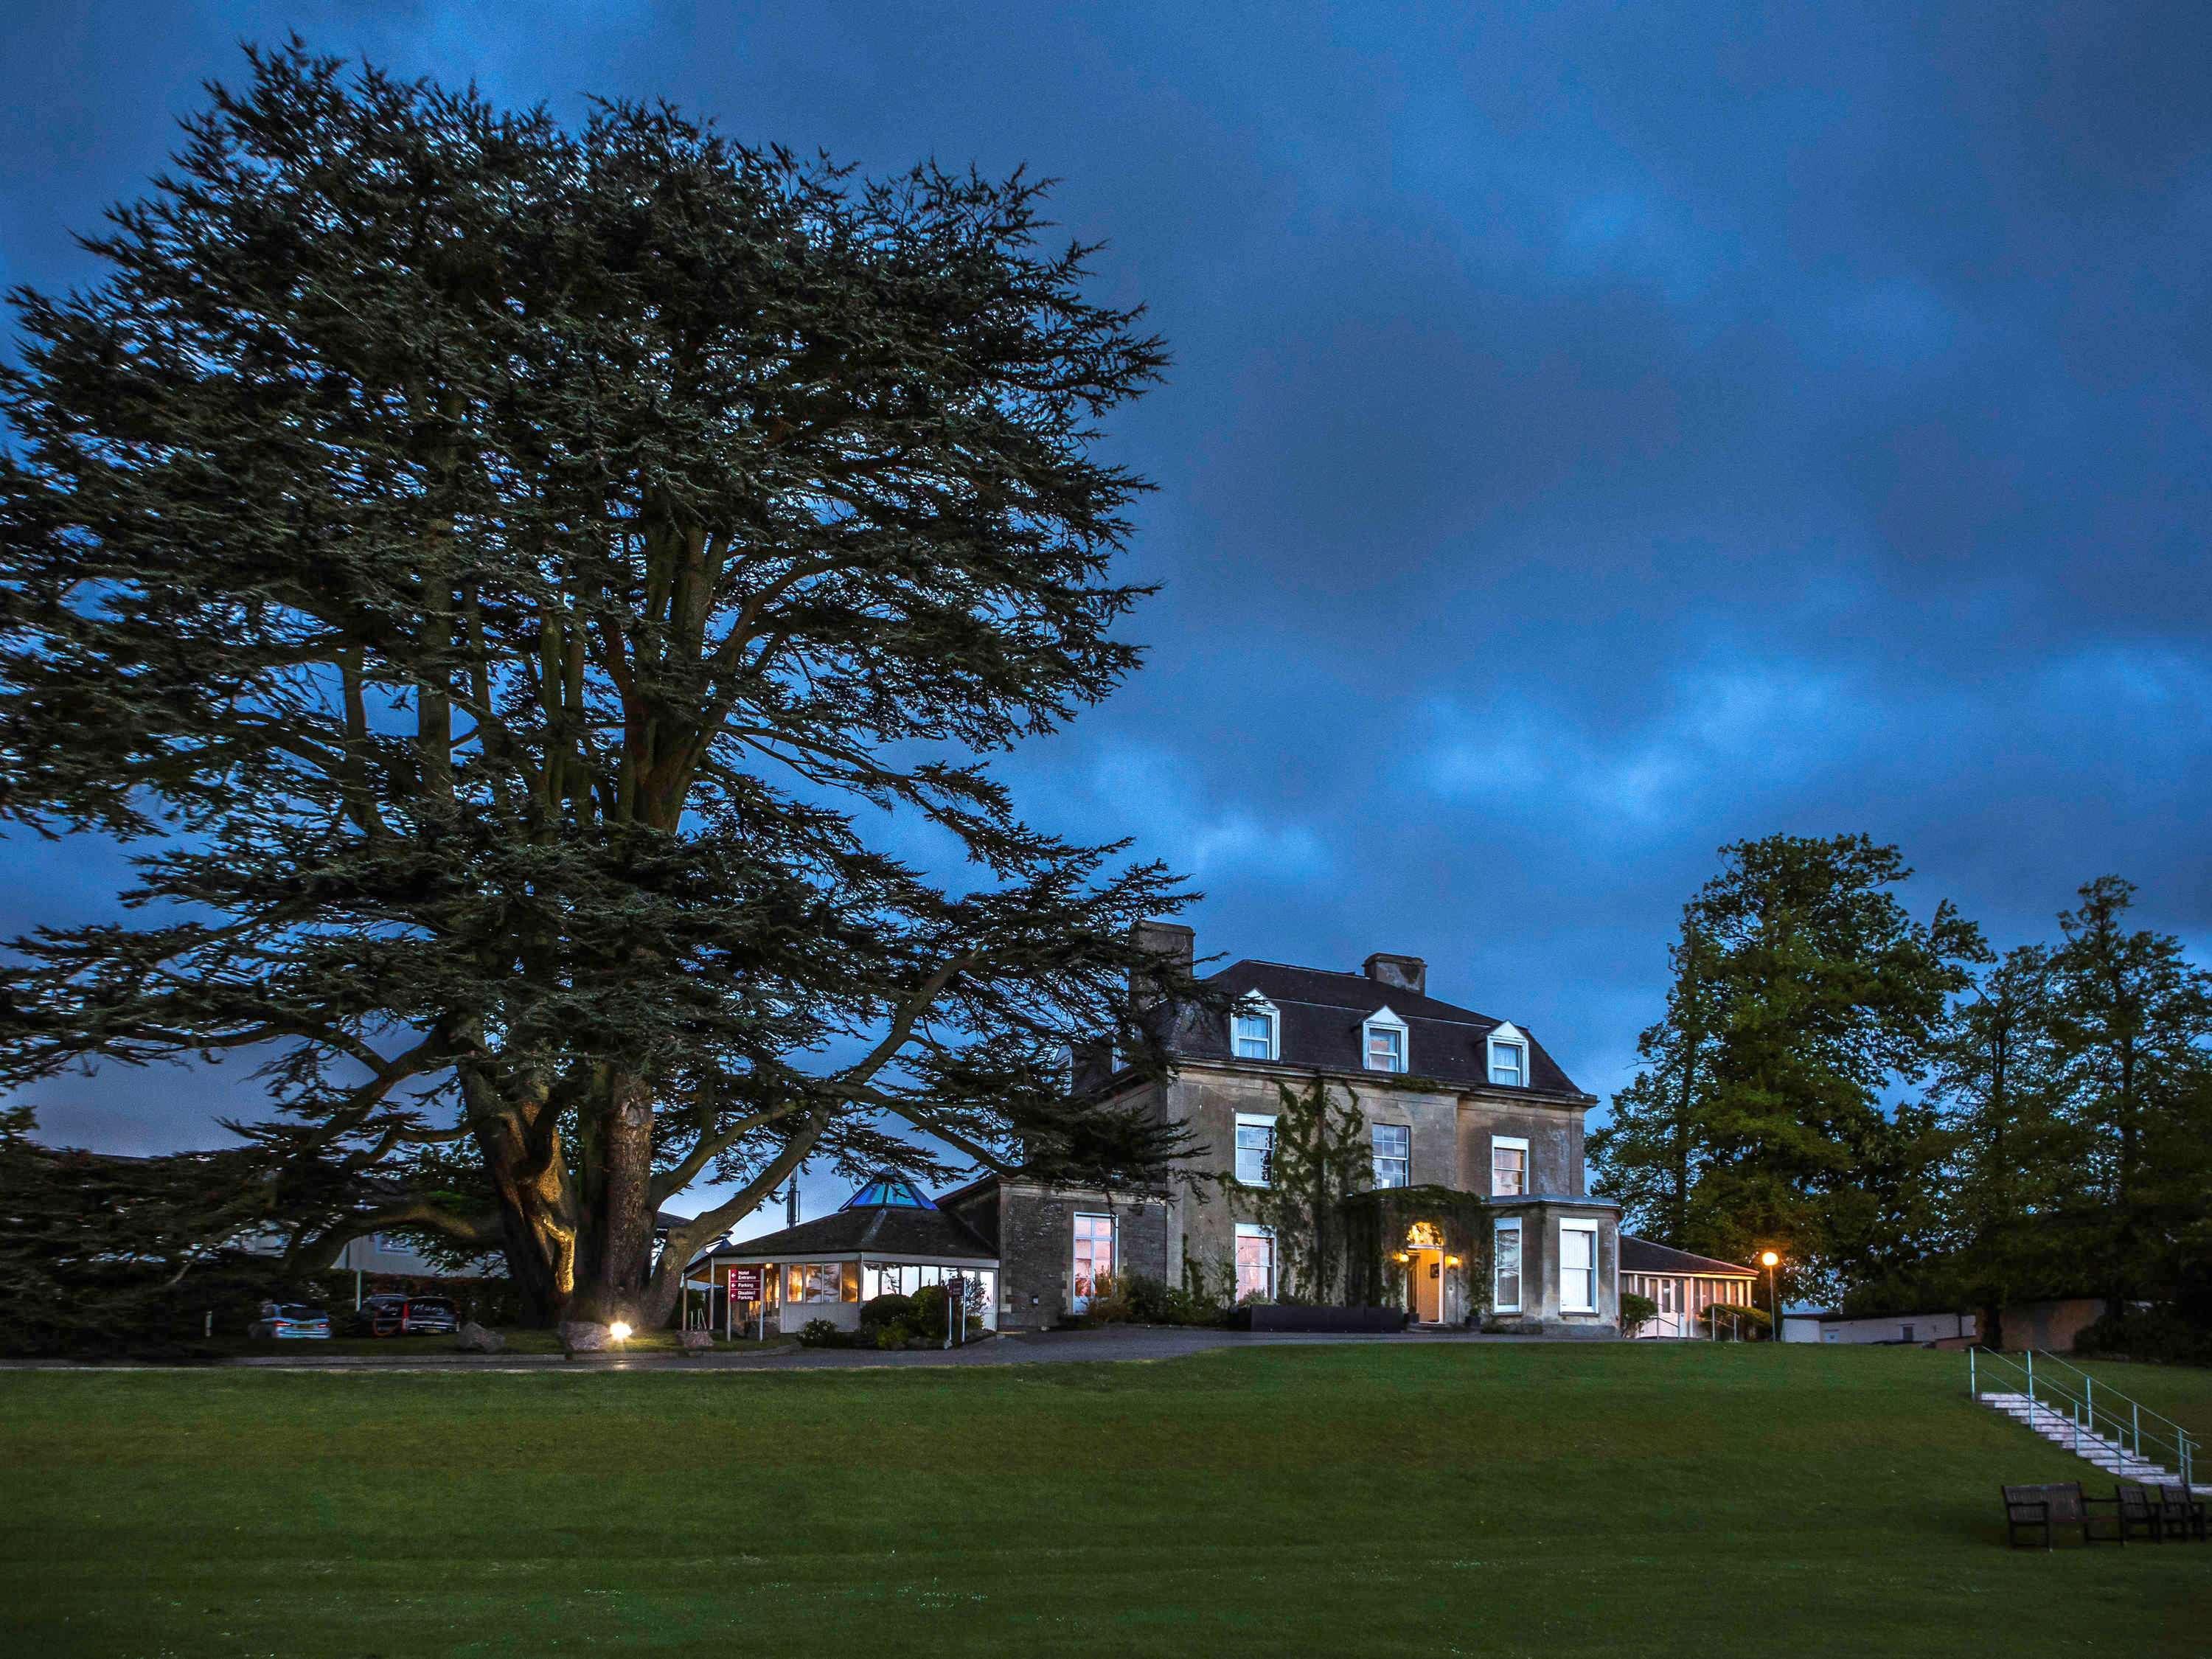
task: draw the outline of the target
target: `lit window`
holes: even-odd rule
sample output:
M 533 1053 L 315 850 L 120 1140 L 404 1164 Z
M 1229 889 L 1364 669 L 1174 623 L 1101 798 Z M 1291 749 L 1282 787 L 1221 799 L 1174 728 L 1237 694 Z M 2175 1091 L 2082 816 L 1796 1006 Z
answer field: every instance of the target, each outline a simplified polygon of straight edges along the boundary
M 1518 1218 L 1497 1223 L 1493 1237 L 1493 1312 L 1518 1312 L 1521 1306 L 1522 1244 L 1521 1222 Z
M 1492 1140 L 1492 1195 L 1502 1197 L 1525 1197 L 1528 1192 L 1529 1143 L 1525 1139 L 1493 1136 Z
M 1364 1063 L 1366 1069 L 1392 1073 L 1403 1073 L 1407 1070 L 1407 1026 L 1386 1007 L 1370 1018 L 1363 1024 Z
M 1377 1124 L 1373 1127 L 1374 1185 L 1377 1188 L 1405 1188 L 1410 1184 L 1410 1127 Z
M 1596 1223 L 1562 1220 L 1559 1231 L 1559 1306 L 1562 1312 L 1596 1312 Z
M 1241 1183 L 1250 1186 L 1267 1186 L 1270 1182 L 1270 1170 L 1276 1120 L 1272 1116 L 1239 1115 L 1236 1120 L 1235 1177 Z
M 843 1267 L 856 1265 L 834 1262 L 792 1265 L 787 1268 L 786 1301 L 792 1303 L 836 1303 L 845 1299 Z M 854 1279 L 853 1299 L 857 1299 L 858 1277 L 856 1270 Z
M 1072 1305 L 1074 1312 L 1083 1312 L 1115 1270 L 1115 1221 L 1110 1214 L 1078 1213 L 1074 1218 Z
M 1235 1229 L 1237 1293 L 1239 1301 L 1250 1297 L 1270 1299 L 1275 1295 L 1275 1243 L 1272 1230 L 1263 1225 L 1239 1223 Z
M 1232 1054 L 1238 1059 L 1273 1061 L 1279 1058 L 1279 1014 L 1273 1006 L 1261 999 L 1252 998 L 1241 1004 L 1231 1017 Z

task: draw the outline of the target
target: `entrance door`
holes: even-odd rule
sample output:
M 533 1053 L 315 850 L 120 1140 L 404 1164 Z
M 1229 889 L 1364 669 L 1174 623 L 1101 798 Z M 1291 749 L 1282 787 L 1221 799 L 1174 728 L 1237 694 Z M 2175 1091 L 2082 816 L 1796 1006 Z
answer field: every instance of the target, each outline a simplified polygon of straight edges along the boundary
M 1115 1269 L 1114 1218 L 1112 1215 L 1079 1213 L 1073 1218 L 1074 1232 L 1071 1311 L 1079 1314 L 1086 1310 L 1101 1279 L 1110 1278 Z
M 1412 1252 L 1411 1269 L 1413 1280 L 1412 1313 L 1418 1322 L 1436 1323 L 1443 1320 L 1443 1251 L 1425 1249 Z

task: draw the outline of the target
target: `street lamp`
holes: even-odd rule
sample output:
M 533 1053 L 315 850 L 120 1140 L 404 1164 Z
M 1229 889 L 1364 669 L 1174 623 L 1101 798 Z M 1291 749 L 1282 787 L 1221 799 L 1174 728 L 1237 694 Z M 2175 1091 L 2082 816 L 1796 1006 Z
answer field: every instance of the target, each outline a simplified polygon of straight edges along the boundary
M 1772 1340 L 1778 1343 L 1782 1339 L 1776 1276 L 1776 1270 L 1780 1258 L 1776 1251 L 1770 1249 L 1764 1252 L 1759 1259 L 1768 1273 L 1770 1292 L 1770 1310 L 1772 1320 Z

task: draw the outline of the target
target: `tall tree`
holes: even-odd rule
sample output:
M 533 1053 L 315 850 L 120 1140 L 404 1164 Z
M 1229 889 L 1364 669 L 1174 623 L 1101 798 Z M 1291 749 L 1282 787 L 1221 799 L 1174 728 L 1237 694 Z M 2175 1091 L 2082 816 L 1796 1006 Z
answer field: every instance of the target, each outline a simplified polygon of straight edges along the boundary
M 2051 952 L 2043 945 L 2018 946 L 1984 969 L 1969 991 L 1955 1000 L 1938 1036 L 1929 1086 L 1946 1135 L 1948 1242 L 1954 1261 L 1948 1289 L 1993 1312 L 2017 1297 L 2051 1293 L 2066 1284 L 2077 1210 L 2065 1171 L 2075 1163 L 2079 1141 L 2063 1112 L 2063 1090 L 2053 1028 Z
M 1898 1170 L 1931 1145 L 1920 1123 L 1899 1124 L 1888 1105 L 1893 1091 L 1921 1077 L 1948 996 L 1966 982 L 1963 964 L 1980 949 L 1978 933 L 1944 902 L 1927 924 L 1913 921 L 1893 891 L 1911 874 L 1895 849 L 1856 835 L 1819 839 L 1778 835 L 1723 848 L 1728 865 L 1686 906 L 1668 1019 L 1656 1029 L 1645 1069 L 1624 1093 L 1623 1127 L 1606 1132 L 1600 1159 L 1601 1190 L 1638 1193 L 1662 1221 L 1687 1158 L 1678 1150 L 1685 1139 L 1697 1148 L 1676 1237 L 1686 1248 L 1740 1259 L 1768 1244 L 1785 1252 L 1797 1291 L 1825 1291 L 1894 1246 L 1884 1233 L 1911 1205 L 1864 1190 L 1870 1170 Z
M 1165 1132 L 1069 1100 L 1058 1059 L 1071 1036 L 1111 1029 L 1129 1054 L 1156 1056 L 1126 988 L 1165 971 L 1133 942 L 1131 923 L 1180 902 L 1167 872 L 1024 826 L 987 759 L 1108 694 L 1139 659 L 1115 630 L 1141 592 L 1111 578 L 1138 479 L 1091 456 L 1094 422 L 1156 378 L 1164 359 L 1137 315 L 1085 299 L 1086 247 L 1042 251 L 1039 186 L 922 169 L 884 180 L 733 143 L 664 106 L 600 105 L 582 128 L 307 53 L 295 40 L 190 121 L 173 173 L 88 243 L 106 278 L 70 296 L 15 293 L 21 361 L 0 376 L 12 447 L 0 459 L 0 811 L 19 823 L 140 842 L 134 920 L 20 939 L 0 985 L 0 1082 L 23 1082 L 91 1056 L 133 1064 L 242 1050 L 261 1058 L 275 1113 L 240 1125 L 291 1182 L 357 1199 L 297 1227 L 295 1254 L 311 1265 L 368 1229 L 420 1229 L 459 1249 L 497 1249 L 537 1311 L 665 1313 L 683 1262 L 810 1157 L 854 1165 L 1015 1158 L 1113 1181 L 1158 1170 Z M 650 1266 L 655 1209 L 707 1176 L 736 1182 Z M 926 844 L 980 885 L 949 892 L 886 849 Z
M 1623 1203 L 1625 1224 L 1656 1242 L 1682 1249 L 1688 1234 L 1690 1197 L 1704 1161 L 1703 1112 L 1711 1097 L 1712 1071 L 1725 1018 L 1719 952 L 1687 917 L 1668 955 L 1672 978 L 1664 1017 L 1638 1036 L 1637 1075 L 1613 1097 L 1609 1119 L 1589 1137 L 1589 1154 L 1596 1169 L 1595 1191 Z
M 2069 1119 L 2078 1133 L 2081 1156 L 2063 1174 L 2094 1201 L 2104 1224 L 2098 1265 L 2103 1286 L 2115 1296 L 2140 1292 L 2170 1275 L 2179 1237 L 2205 1218 L 2212 1191 L 2212 1116 L 2206 1109 L 2212 1073 L 2212 978 L 2189 963 L 2178 938 L 2126 927 L 2136 889 L 2118 876 L 2104 876 L 2081 887 L 2079 908 L 2059 916 L 2063 939 L 2051 956 L 2051 1033 Z

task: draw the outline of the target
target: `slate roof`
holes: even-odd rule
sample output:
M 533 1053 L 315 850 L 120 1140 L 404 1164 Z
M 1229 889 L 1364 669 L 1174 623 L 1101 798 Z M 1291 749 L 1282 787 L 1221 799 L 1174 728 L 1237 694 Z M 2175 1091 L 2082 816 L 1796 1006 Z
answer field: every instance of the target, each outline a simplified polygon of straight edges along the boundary
M 1229 965 L 1207 978 L 1206 984 L 1234 994 L 1255 993 L 1274 1005 L 1280 1016 L 1278 1051 L 1282 1065 L 1355 1072 L 1365 1069 L 1360 1031 L 1364 1019 L 1386 1006 L 1407 1026 L 1407 1076 L 1456 1084 L 1488 1085 L 1486 1037 L 1506 1021 L 1370 979 L 1363 975 L 1244 959 Z M 1182 1021 L 1172 1047 L 1194 1058 L 1230 1058 L 1228 1018 L 1189 1015 Z M 1529 1042 L 1529 1081 L 1525 1092 L 1589 1100 L 1525 1025 L 1515 1024 Z
M 871 1255 L 890 1257 L 910 1256 L 995 1261 L 998 1254 L 959 1219 L 937 1208 L 871 1206 L 848 1208 L 764 1236 L 715 1246 L 710 1253 L 718 1257 L 739 1259 L 845 1255 L 864 1251 Z
M 1624 1273 L 1644 1273 L 1665 1275 L 1719 1275 L 1756 1278 L 1755 1269 L 1661 1245 L 1622 1233 L 1620 1237 L 1618 1271 Z

